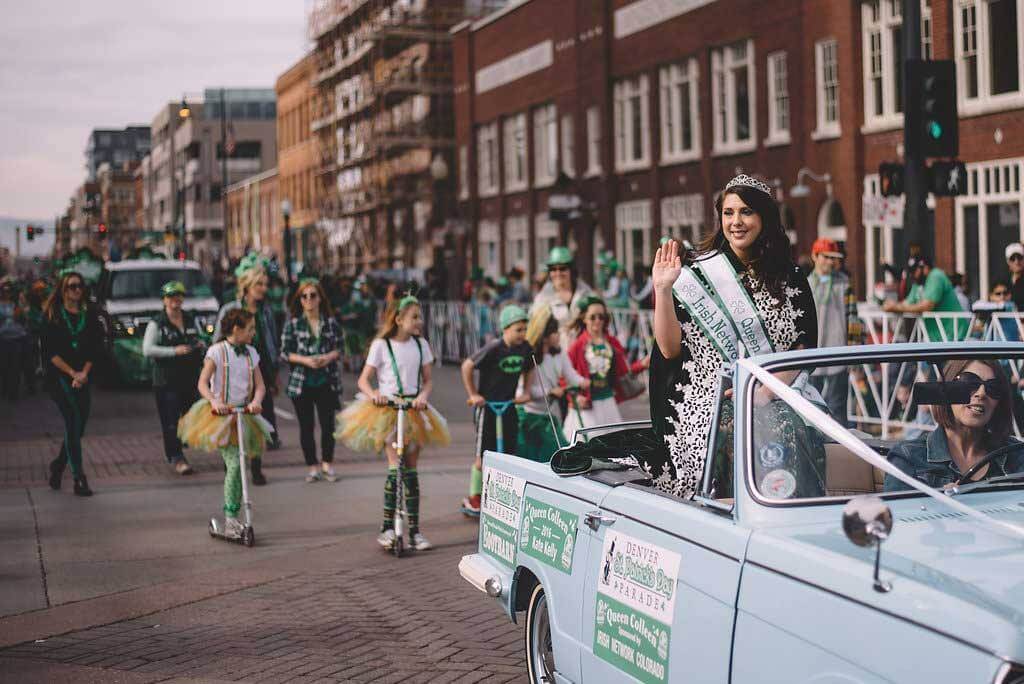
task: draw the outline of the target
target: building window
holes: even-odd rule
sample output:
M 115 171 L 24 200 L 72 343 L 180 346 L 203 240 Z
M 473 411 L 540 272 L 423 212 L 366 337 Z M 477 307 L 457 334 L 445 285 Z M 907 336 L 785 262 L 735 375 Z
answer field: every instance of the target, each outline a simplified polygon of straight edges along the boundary
M 500 274 L 500 237 L 499 224 L 493 221 L 485 220 L 479 222 L 478 233 L 479 264 L 486 275 L 496 279 Z
M 561 117 L 560 143 L 561 141 L 560 164 L 561 170 L 568 176 L 572 178 L 576 176 L 574 153 L 574 131 L 573 118 L 571 114 L 566 114 Z
M 222 192 L 221 184 L 217 183 L 213 183 L 210 187 L 210 202 L 216 202 L 221 200 L 221 190 Z
M 459 195 L 460 199 L 468 199 L 469 195 L 469 175 L 468 148 L 467 144 L 459 147 L 458 167 L 459 185 Z
M 813 138 L 838 136 L 840 132 L 839 107 L 838 55 L 837 43 L 834 39 L 826 39 L 815 44 L 816 63 L 817 125 Z
M 868 127 L 892 127 L 900 125 L 903 108 L 903 71 L 902 0 L 870 0 L 861 5 L 862 14 L 865 91 L 864 103 L 865 121 Z M 932 47 L 931 28 L 931 8 L 927 1 L 922 6 L 922 57 L 930 60 Z
M 752 41 L 747 40 L 712 50 L 712 80 L 714 153 L 726 154 L 753 150 L 756 146 L 754 105 L 755 79 Z
M 649 94 L 648 76 L 644 75 L 617 82 L 614 87 L 615 127 L 615 150 L 616 170 L 621 171 L 647 167 L 650 161 Z
M 768 55 L 767 62 L 768 106 L 768 144 L 783 144 L 790 142 L 790 101 L 788 89 L 788 78 L 787 55 L 783 50 Z
M 690 58 L 683 62 L 661 68 L 659 73 L 661 120 L 661 162 L 677 162 L 695 159 L 700 157 L 698 117 L 698 65 L 696 59 Z
M 588 163 L 586 175 L 599 175 L 602 169 L 601 154 L 601 121 L 600 108 L 597 106 L 591 106 L 586 111 L 587 139 L 587 145 Z
M 542 270 L 542 265 L 548 257 L 550 250 L 558 244 L 559 234 L 559 226 L 557 222 L 551 220 L 546 212 L 535 214 L 535 221 L 534 225 L 535 233 L 535 250 L 534 257 L 538 270 Z
M 481 196 L 491 196 L 499 193 L 499 167 L 497 122 L 479 127 L 477 132 L 478 140 L 478 191 Z
M 503 121 L 505 174 L 504 179 L 506 192 L 523 190 L 528 187 L 527 148 L 527 137 L 526 116 L 523 112 L 507 118 Z
M 1024 9 L 1024 0 L 957 0 L 954 16 L 955 53 L 958 65 L 959 96 L 968 114 L 993 108 L 1019 107 L 1024 93 L 1021 88 L 1024 48 L 1019 21 Z
M 620 263 L 630 266 L 636 264 L 649 264 L 651 255 L 650 244 L 650 234 L 653 226 L 652 219 L 651 202 L 647 200 L 639 200 L 617 204 L 616 209 L 616 221 L 618 241 L 617 252 Z
M 558 134 L 557 127 L 557 115 L 555 105 L 550 104 L 538 108 L 533 111 L 533 138 L 535 167 L 534 172 L 535 186 L 539 187 L 553 183 L 557 175 Z
M 506 269 L 519 268 L 525 273 L 528 269 L 529 256 L 528 251 L 528 216 L 513 216 L 507 218 L 505 224 L 506 254 Z

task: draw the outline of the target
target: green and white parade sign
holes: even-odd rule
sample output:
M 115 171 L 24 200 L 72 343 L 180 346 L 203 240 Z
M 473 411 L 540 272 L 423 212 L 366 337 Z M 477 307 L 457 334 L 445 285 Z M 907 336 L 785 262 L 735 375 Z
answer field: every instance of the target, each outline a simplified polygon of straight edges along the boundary
M 680 555 L 656 545 L 622 534 L 610 532 L 605 537 L 600 563 L 596 601 L 594 654 L 642 682 L 658 683 L 669 681 L 669 650 L 680 559 Z
M 514 567 L 516 550 L 516 536 L 519 529 L 523 499 L 526 483 L 525 479 L 486 466 L 483 471 L 483 488 L 481 506 L 480 545 L 481 551 L 508 567 Z
M 577 527 L 577 516 L 564 510 L 533 498 L 526 496 L 519 536 L 519 548 L 520 552 L 564 573 L 571 574 Z

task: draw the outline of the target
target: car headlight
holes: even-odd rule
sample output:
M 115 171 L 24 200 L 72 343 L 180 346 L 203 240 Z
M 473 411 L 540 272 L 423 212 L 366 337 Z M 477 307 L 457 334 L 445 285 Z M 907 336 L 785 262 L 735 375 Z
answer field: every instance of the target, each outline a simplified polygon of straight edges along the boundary
M 195 315 L 195 322 L 201 333 L 203 332 L 207 335 L 213 335 L 215 328 L 215 316 L 209 315 Z
M 113 327 L 115 334 L 123 336 L 134 336 L 136 329 L 136 322 L 132 316 L 116 316 L 113 321 Z
M 1024 665 L 1013 663 L 1004 663 L 998 671 L 994 680 L 994 684 L 1024 684 Z

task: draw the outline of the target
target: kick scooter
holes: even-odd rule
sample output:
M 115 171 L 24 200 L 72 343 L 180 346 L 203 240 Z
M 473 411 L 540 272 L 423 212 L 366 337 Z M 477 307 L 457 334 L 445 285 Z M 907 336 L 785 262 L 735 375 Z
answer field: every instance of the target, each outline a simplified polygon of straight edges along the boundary
M 244 431 L 242 415 L 246 413 L 245 407 L 236 407 L 231 409 L 230 413 L 236 421 L 237 427 L 238 448 L 242 489 L 242 494 L 245 518 L 242 534 L 237 537 L 228 535 L 220 519 L 215 516 L 210 518 L 209 525 L 209 534 L 213 537 L 223 539 L 237 543 L 241 543 L 248 547 L 252 547 L 255 542 L 254 531 L 252 521 L 252 508 L 249 490 L 248 475 L 244 442 Z
M 396 440 L 393 444 L 398 458 L 398 465 L 396 474 L 395 495 L 396 510 L 393 520 L 393 530 L 395 534 L 395 539 L 391 549 L 396 558 L 400 558 L 403 554 L 406 533 L 409 527 L 404 488 L 404 477 L 405 461 L 404 457 L 405 447 L 404 434 L 406 415 L 406 411 L 414 409 L 409 399 L 404 398 L 400 399 L 388 399 L 386 406 L 397 409 Z
M 504 445 L 503 422 L 502 417 L 507 410 L 515 405 L 515 400 L 509 400 L 505 401 L 485 401 L 485 407 L 493 412 L 496 418 L 495 433 L 496 451 L 504 453 Z M 479 517 L 480 513 L 470 508 L 464 503 L 460 511 L 465 515 L 471 517 Z M 468 400 L 467 405 L 471 405 Z

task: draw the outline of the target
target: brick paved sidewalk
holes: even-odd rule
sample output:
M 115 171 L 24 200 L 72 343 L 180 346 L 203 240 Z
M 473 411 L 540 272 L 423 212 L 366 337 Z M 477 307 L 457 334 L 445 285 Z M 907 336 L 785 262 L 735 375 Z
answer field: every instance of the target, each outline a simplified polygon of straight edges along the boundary
M 462 580 L 456 569 L 459 558 L 474 547 L 460 542 L 399 560 L 380 553 L 339 572 L 305 573 L 136 619 L 18 645 L 0 652 L 6 662 L 26 660 L 50 664 L 56 676 L 64 665 L 86 666 L 89 670 L 76 670 L 76 678 L 98 668 L 125 681 L 165 681 L 173 678 L 277 683 L 352 682 L 497 682 L 526 681 L 522 630 L 501 614 L 496 604 Z M 137 680 L 128 677 L 145 674 L 156 676 Z

